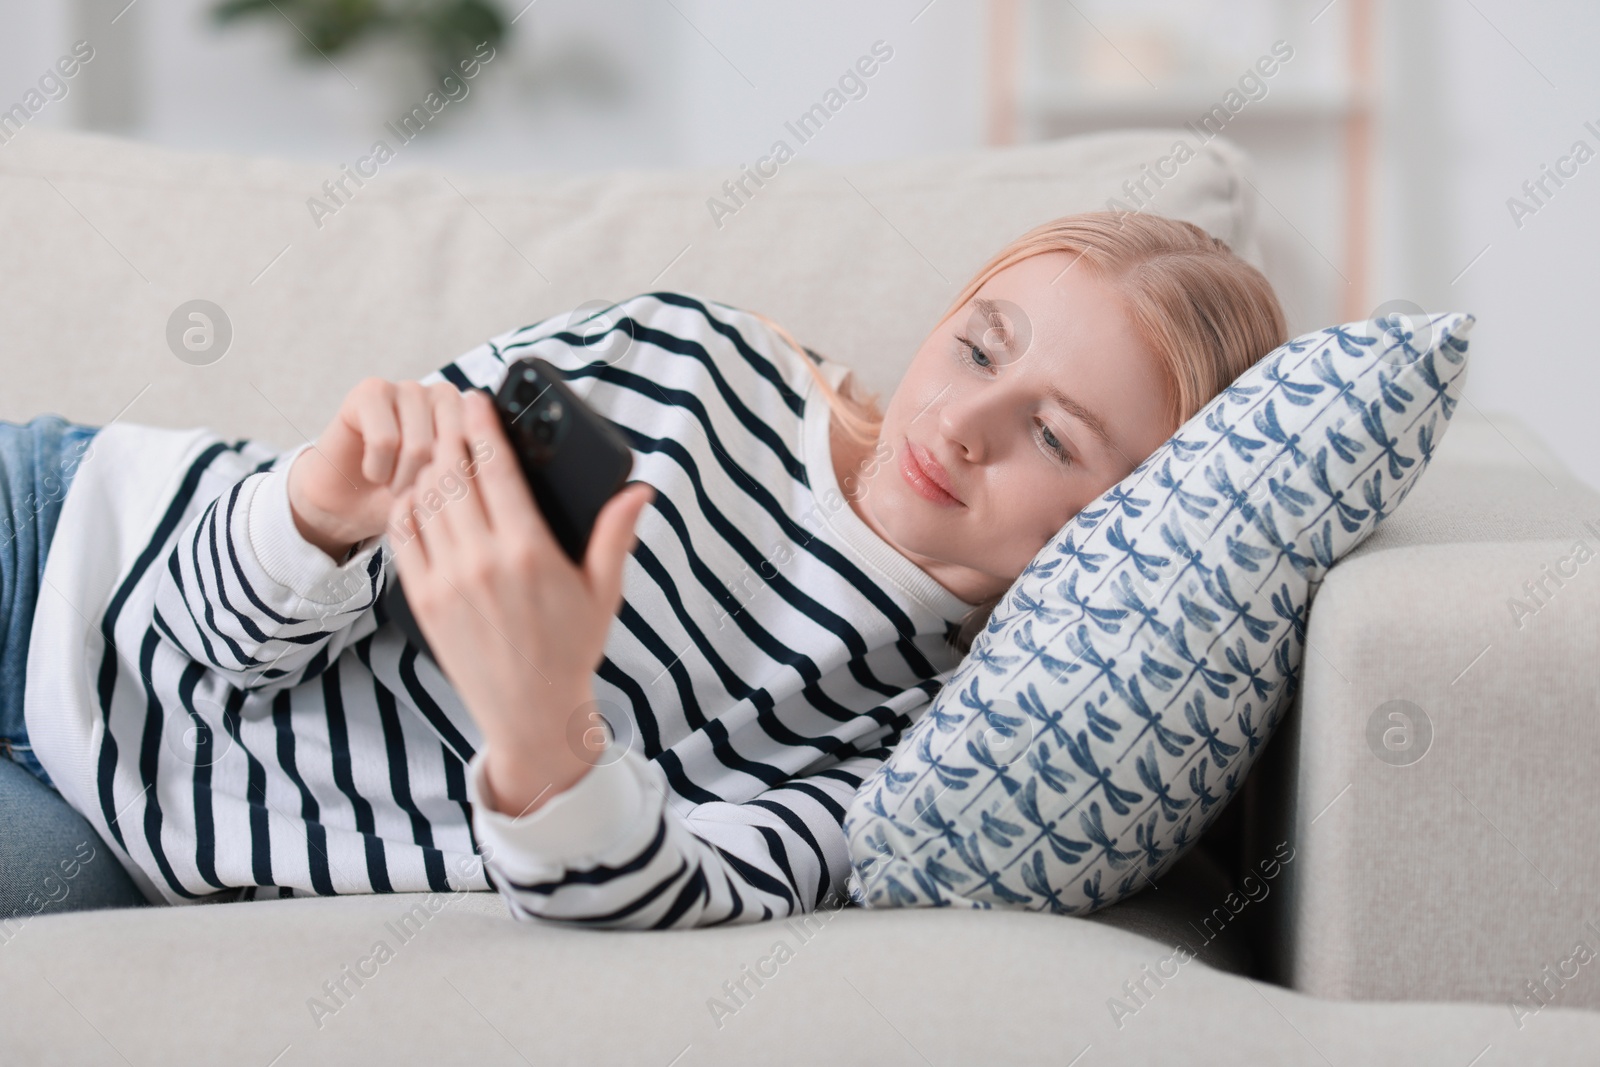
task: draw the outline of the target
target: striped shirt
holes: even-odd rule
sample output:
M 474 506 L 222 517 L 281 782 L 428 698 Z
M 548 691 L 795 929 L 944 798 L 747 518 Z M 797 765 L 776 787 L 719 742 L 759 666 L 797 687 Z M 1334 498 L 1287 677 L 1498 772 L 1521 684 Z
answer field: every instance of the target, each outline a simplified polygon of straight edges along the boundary
M 423 379 L 495 389 L 516 358 L 541 355 L 630 441 L 636 478 L 656 487 L 624 575 L 624 599 L 593 680 L 596 708 L 609 727 L 604 756 L 574 785 L 517 819 L 483 805 L 481 732 L 445 678 L 385 614 L 381 594 L 393 566 L 387 534 L 369 539 L 338 563 L 300 537 L 287 502 L 287 468 L 309 442 L 283 453 L 253 440 L 224 441 L 212 432 L 114 423 L 100 430 L 72 481 L 50 551 L 30 644 L 25 720 L 38 757 L 67 800 L 88 817 L 153 903 L 375 892 L 499 890 L 512 914 L 606 926 L 656 928 L 750 921 L 810 910 L 844 892 L 850 867 L 841 822 L 854 790 L 922 711 L 959 659 L 947 639 L 969 607 L 876 535 L 840 496 L 831 459 L 829 408 L 799 355 L 753 314 L 685 294 L 659 291 L 626 299 L 580 327 L 569 312 L 497 336 Z M 811 355 L 836 385 L 846 368 Z

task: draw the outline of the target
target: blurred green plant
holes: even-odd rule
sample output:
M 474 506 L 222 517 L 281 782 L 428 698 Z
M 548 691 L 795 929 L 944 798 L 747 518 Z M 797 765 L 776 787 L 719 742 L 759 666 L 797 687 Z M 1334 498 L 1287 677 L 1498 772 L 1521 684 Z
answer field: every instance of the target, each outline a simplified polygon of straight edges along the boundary
M 286 0 L 220 0 L 210 10 L 214 22 L 225 26 L 244 16 L 267 15 L 293 24 L 295 48 L 304 56 L 333 56 L 366 38 L 388 36 L 409 40 L 422 54 L 436 78 L 456 72 L 459 60 L 470 57 L 481 42 L 497 47 L 509 28 L 500 9 L 488 0 Z

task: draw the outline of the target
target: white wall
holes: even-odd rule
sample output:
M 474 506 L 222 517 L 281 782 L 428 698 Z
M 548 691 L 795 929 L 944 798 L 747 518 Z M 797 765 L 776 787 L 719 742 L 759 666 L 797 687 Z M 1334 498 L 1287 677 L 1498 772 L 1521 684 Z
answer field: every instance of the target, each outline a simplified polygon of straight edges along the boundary
M 507 43 L 473 83 L 470 100 L 450 108 L 396 159 L 395 167 L 435 164 L 504 171 L 715 164 L 736 166 L 764 154 L 789 120 L 815 102 L 876 39 L 888 42 L 895 55 L 805 153 L 821 162 L 863 159 L 968 147 L 980 142 L 984 65 L 982 0 L 940 0 L 918 16 L 922 3 L 861 5 L 838 0 L 782 5 L 733 5 L 705 0 L 539 0 L 515 21 Z M 123 0 L 0 0 L 0 99 L 11 103 L 80 35 L 99 51 L 63 105 L 47 108 L 37 121 L 47 125 L 93 126 L 175 148 L 268 154 L 337 163 L 357 156 L 430 87 L 427 76 L 382 47 L 364 47 L 325 59 L 301 59 L 289 51 L 295 32 L 281 19 L 242 20 L 221 31 L 208 20 L 208 0 Z M 126 61 L 136 116 L 129 122 L 100 122 L 86 112 L 83 87 L 114 63 Z M 523 0 L 502 0 L 502 10 L 514 15 Z
M 1391 0 L 1386 11 L 1385 64 L 1390 89 L 1384 198 L 1379 223 L 1379 294 L 1405 297 L 1430 308 L 1463 309 L 1476 315 L 1467 399 L 1485 410 L 1511 410 L 1541 435 L 1572 470 L 1591 485 L 1600 486 L 1600 353 L 1587 331 L 1589 313 L 1600 301 L 1600 137 L 1582 126 L 1587 119 L 1600 129 L 1600 70 L 1593 57 L 1600 40 L 1600 8 L 1590 0 L 1471 0 Z M 1598 154 L 1518 227 L 1505 202 L 1581 138 Z

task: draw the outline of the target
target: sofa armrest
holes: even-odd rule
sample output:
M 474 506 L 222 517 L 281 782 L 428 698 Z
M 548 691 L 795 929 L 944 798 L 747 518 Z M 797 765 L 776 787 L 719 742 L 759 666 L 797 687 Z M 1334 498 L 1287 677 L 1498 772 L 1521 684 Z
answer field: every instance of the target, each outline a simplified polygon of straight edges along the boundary
M 1507 1000 L 1525 1018 L 1546 1002 L 1600 1009 L 1600 959 L 1582 967 L 1575 945 L 1600 953 L 1600 849 L 1596 846 L 1600 783 L 1600 513 L 1590 492 L 1564 498 L 1593 514 L 1592 524 L 1563 518 L 1572 534 L 1557 539 L 1397 546 L 1349 558 L 1330 572 L 1313 605 L 1300 699 L 1262 757 L 1249 850 L 1257 853 L 1286 838 L 1297 851 L 1258 931 L 1267 977 L 1304 992 L 1343 999 Z

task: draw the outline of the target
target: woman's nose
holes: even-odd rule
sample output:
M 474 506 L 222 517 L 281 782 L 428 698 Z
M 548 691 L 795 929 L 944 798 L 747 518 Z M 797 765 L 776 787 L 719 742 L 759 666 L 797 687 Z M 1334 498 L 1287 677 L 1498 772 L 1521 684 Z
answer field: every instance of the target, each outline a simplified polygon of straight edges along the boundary
M 972 391 L 949 396 L 940 408 L 938 424 L 941 433 L 968 463 L 983 463 L 990 452 L 989 439 L 997 420 L 996 404 L 980 392 Z

